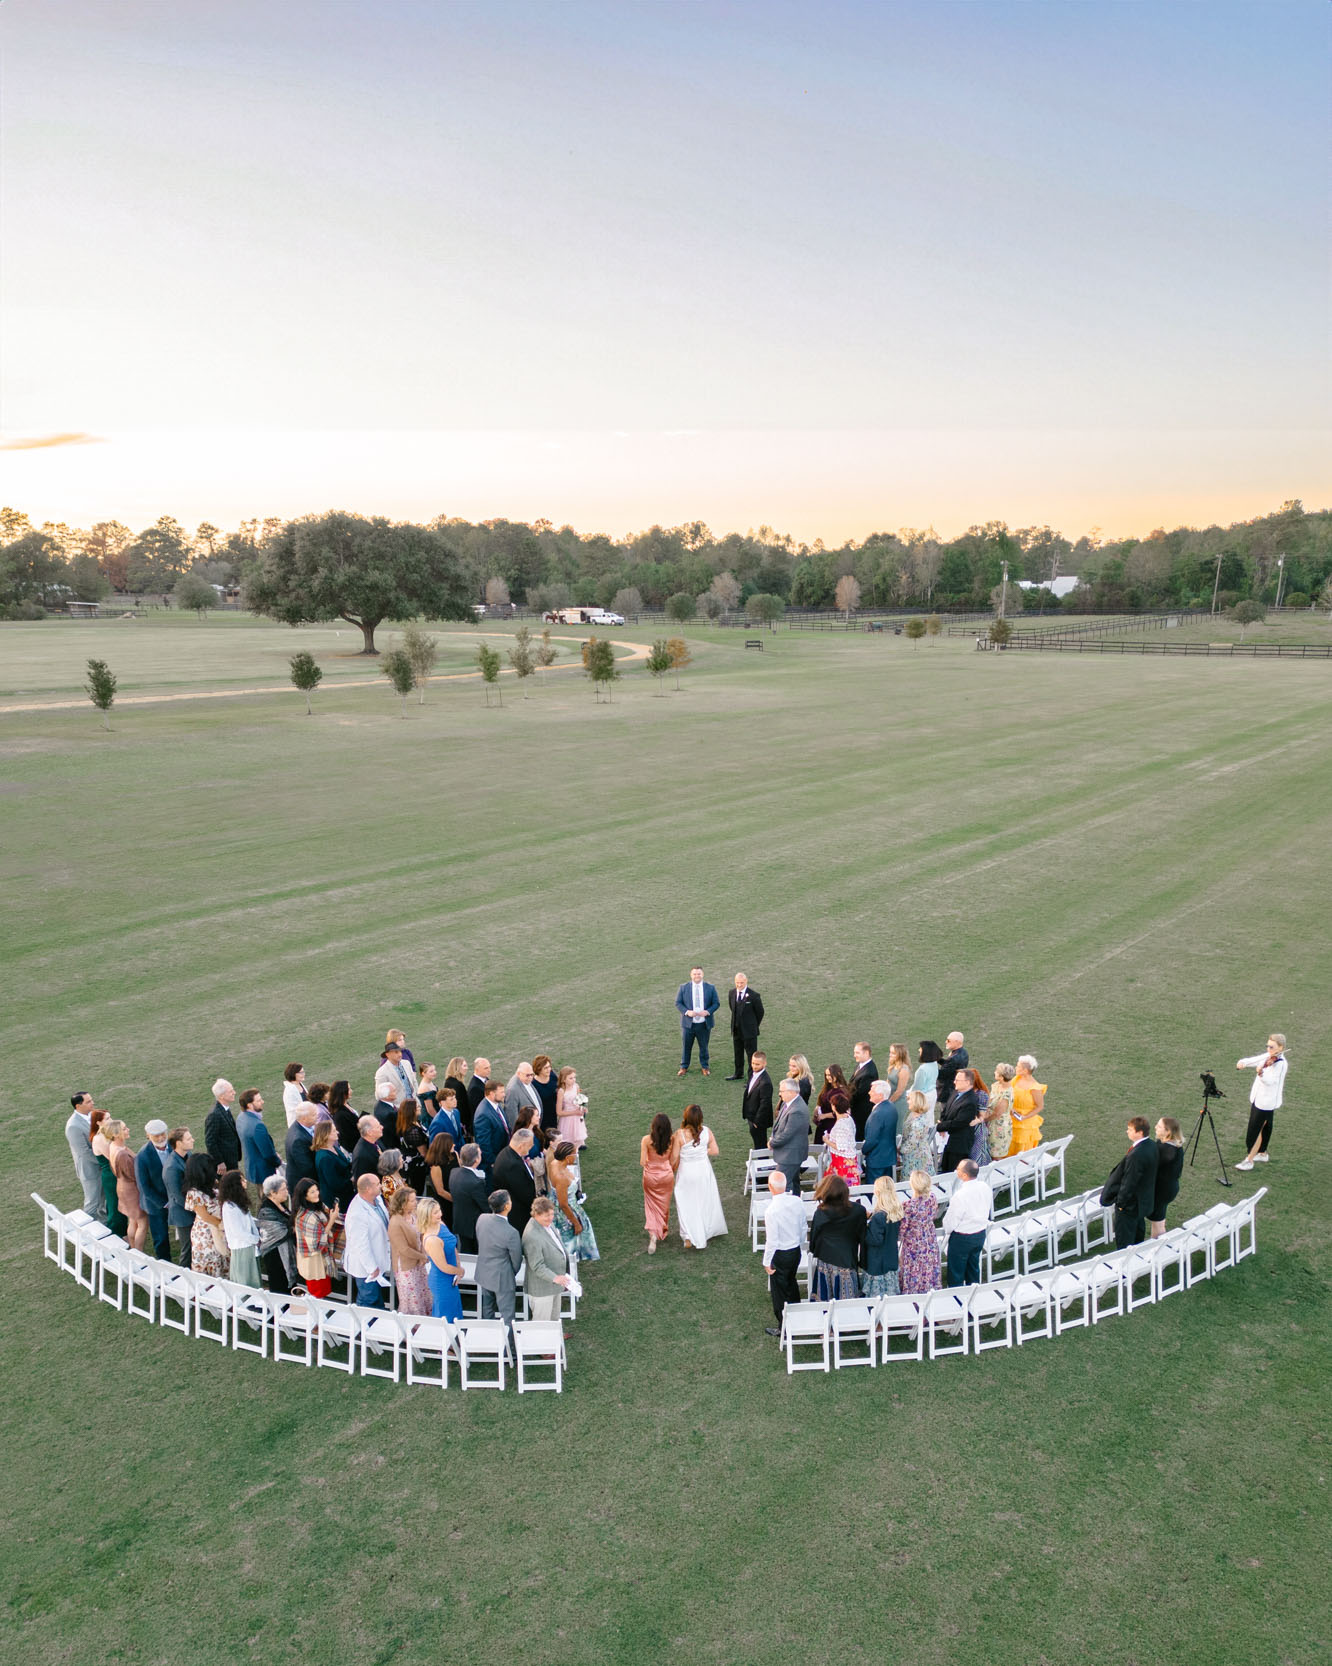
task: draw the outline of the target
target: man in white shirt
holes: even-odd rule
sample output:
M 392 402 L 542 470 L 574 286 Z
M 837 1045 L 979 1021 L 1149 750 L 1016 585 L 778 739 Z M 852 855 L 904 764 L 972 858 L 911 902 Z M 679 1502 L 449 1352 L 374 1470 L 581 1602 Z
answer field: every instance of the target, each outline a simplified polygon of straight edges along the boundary
M 357 1182 L 356 1194 L 348 1208 L 345 1223 L 346 1241 L 344 1264 L 347 1274 L 355 1280 L 355 1299 L 358 1306 L 381 1307 L 391 1272 L 391 1255 L 388 1231 L 388 1217 L 380 1197 L 380 1182 L 377 1175 L 363 1174 Z
M 679 987 L 675 1002 L 682 1028 L 682 1054 L 678 1076 L 687 1075 L 694 1046 L 698 1045 L 702 1075 L 709 1076 L 709 1049 L 711 1033 L 720 1003 L 715 987 L 703 978 L 702 967 L 691 967 L 690 980 Z
M 985 1243 L 987 1228 L 993 1213 L 993 1194 L 988 1184 L 978 1178 L 978 1165 L 969 1158 L 959 1162 L 956 1172 L 958 1178 L 943 1219 L 942 1228 L 947 1237 L 947 1258 L 948 1284 L 950 1288 L 979 1283 L 981 1276 L 981 1252 Z
M 1241 1059 L 1237 1064 L 1238 1070 L 1254 1069 L 1256 1073 L 1250 1095 L 1250 1114 L 1246 1137 L 1247 1157 L 1236 1165 L 1237 1170 L 1250 1171 L 1256 1163 L 1269 1161 L 1268 1152 L 1275 1110 L 1282 1106 L 1283 1087 L 1288 1065 L 1284 1052 L 1286 1040 L 1282 1033 L 1269 1036 L 1265 1053 Z
M 807 1230 L 804 1206 L 798 1196 L 788 1193 L 786 1175 L 775 1169 L 768 1177 L 770 1200 L 764 1215 L 765 1243 L 763 1260 L 776 1322 L 776 1326 L 766 1327 L 766 1335 L 779 1336 L 785 1304 L 800 1300 L 797 1275 Z

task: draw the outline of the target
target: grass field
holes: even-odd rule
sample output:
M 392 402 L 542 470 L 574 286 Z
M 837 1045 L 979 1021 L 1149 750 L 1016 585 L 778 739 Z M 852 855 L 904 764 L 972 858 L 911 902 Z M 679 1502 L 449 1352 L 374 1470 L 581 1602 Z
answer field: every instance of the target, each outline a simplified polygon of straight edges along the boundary
M 123 711 L 104 735 L 91 708 L 0 715 L 5 1241 L 2 1657 L 18 1662 L 550 1662 L 855 1662 L 1307 1666 L 1328 1656 L 1327 997 L 1332 967 L 1325 921 L 1332 772 L 1332 669 L 1323 664 L 980 655 L 965 641 L 778 634 L 747 655 L 738 634 L 699 632 L 681 692 L 658 697 L 635 666 L 605 706 L 575 674 L 488 711 L 475 681 L 441 684 L 403 721 L 387 687 L 323 687 L 313 720 L 296 697 L 165 703 Z M 1284 1028 L 1294 1061 L 1275 1145 L 1260 1212 L 1258 1257 L 1170 1303 L 1033 1348 L 915 1367 L 785 1377 L 740 1197 L 745 1142 L 720 1034 L 713 1078 L 689 1078 L 716 1133 L 731 1236 L 700 1255 L 645 1253 L 636 1148 L 652 1112 L 681 1110 L 673 991 L 694 960 L 723 986 L 742 967 L 766 999 L 768 1053 L 848 1062 L 855 1039 L 920 1041 L 959 1026 L 980 1063 L 1037 1053 L 1051 1136 L 1072 1131 L 1070 1189 L 1097 1183 L 1120 1153 L 1127 1114 L 1193 1116 L 1199 1069 L 1214 1068 L 1231 1095 L 1217 1110 L 1228 1155 L 1238 1156 L 1247 1088 L 1232 1063 Z M 589 1270 L 563 1397 L 410 1392 L 209 1349 L 93 1304 L 43 1260 L 32 1188 L 71 1206 L 79 1197 L 61 1130 L 76 1086 L 129 1120 L 203 1121 L 214 1075 L 265 1088 L 276 1129 L 281 1066 L 291 1057 L 366 1090 L 386 1025 L 404 1027 L 419 1059 L 486 1052 L 504 1072 L 539 1049 L 576 1063 L 592 1104 L 585 1176 L 604 1260 Z M 284 674 L 292 633 L 254 623 L 153 623 L 174 691 Z M 129 639 L 112 624 L 0 628 L 0 689 L 78 690 L 84 658 Z M 1185 1173 L 1182 1212 L 1222 1196 L 1205 1160 Z

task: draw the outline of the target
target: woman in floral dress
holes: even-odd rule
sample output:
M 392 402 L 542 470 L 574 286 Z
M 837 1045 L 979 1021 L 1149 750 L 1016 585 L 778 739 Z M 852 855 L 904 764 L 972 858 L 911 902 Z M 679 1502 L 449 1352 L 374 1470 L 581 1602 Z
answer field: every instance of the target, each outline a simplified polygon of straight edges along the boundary
M 849 1097 L 844 1093 L 835 1093 L 830 1096 L 829 1104 L 834 1113 L 834 1120 L 825 1137 L 825 1144 L 829 1155 L 828 1172 L 842 1178 L 849 1187 L 860 1183 L 860 1165 L 856 1150 L 855 1123 L 850 1111 Z
M 579 1194 L 576 1163 L 577 1151 L 571 1140 L 561 1140 L 554 1147 L 547 1160 L 547 1176 L 551 1192 L 556 1204 L 555 1227 L 571 1261 L 597 1261 L 600 1256 L 592 1226 Z
M 195 1218 L 191 1234 L 191 1266 L 193 1271 L 211 1277 L 228 1278 L 230 1270 L 230 1259 L 222 1232 L 221 1206 L 217 1193 L 216 1162 L 205 1153 L 193 1152 L 187 1158 L 182 1179 L 185 1190 L 185 1207 L 193 1213 Z
M 922 1294 L 940 1287 L 940 1260 L 935 1225 L 936 1204 L 930 1176 L 919 1168 L 910 1174 L 911 1196 L 905 1201 L 899 1231 L 899 1287 L 902 1294 Z
M 995 1080 L 991 1087 L 990 1103 L 984 1118 L 988 1137 L 990 1161 L 996 1161 L 1008 1155 L 1012 1142 L 1013 1124 L 1012 1120 L 1013 1102 L 1012 1086 L 1015 1070 L 1013 1064 L 999 1063 L 995 1068 Z
M 937 1155 L 933 1123 L 926 1094 L 913 1089 L 907 1096 L 907 1115 L 899 1143 L 898 1162 L 898 1174 L 907 1174 L 917 1169 L 932 1177 L 937 1171 Z

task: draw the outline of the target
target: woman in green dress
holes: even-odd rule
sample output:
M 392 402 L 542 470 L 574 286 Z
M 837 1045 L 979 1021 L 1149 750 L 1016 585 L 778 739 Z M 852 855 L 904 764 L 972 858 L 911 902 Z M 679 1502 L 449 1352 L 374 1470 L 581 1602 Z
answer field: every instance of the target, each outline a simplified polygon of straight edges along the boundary
M 110 1146 L 102 1130 L 108 1116 L 106 1111 L 95 1108 L 90 1117 L 90 1138 L 92 1148 L 98 1167 L 106 1210 L 106 1222 L 112 1233 L 123 1238 L 128 1224 L 127 1219 L 120 1209 L 116 1179 L 111 1162 Z

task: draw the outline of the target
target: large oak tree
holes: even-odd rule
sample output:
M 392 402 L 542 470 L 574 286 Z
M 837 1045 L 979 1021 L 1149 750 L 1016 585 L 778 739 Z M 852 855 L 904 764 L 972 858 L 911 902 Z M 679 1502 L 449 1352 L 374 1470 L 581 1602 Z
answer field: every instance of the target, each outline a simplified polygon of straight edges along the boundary
M 247 576 L 245 595 L 250 609 L 293 625 L 341 618 L 362 630 L 365 654 L 375 654 L 374 631 L 384 619 L 404 620 L 422 616 L 438 619 L 471 620 L 471 581 L 463 563 L 446 538 L 431 528 L 338 512 L 291 521 L 264 542 Z

